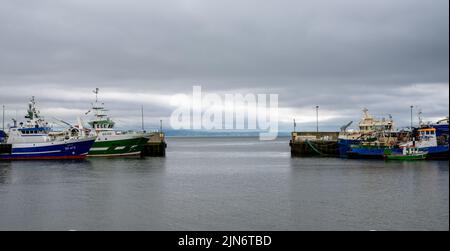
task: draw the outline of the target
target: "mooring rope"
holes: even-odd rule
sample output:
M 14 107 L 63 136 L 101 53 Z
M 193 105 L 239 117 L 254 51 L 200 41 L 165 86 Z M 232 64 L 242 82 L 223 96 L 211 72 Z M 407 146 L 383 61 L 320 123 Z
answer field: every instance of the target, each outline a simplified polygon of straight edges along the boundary
M 325 154 L 321 152 L 313 146 L 311 142 L 310 141 L 306 139 L 305 141 L 314 151 L 320 155 L 326 156 L 330 156 L 329 154 Z

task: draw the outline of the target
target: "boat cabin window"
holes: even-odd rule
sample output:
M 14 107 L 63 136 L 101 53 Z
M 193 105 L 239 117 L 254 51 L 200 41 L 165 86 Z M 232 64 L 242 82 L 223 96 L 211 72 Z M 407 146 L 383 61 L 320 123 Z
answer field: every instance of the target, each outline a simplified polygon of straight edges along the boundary
M 39 128 L 38 130 L 34 130 L 24 129 L 23 130 L 19 129 L 19 132 L 22 134 L 28 135 L 29 134 L 44 134 L 48 133 L 48 130 L 43 128 Z M 15 129 L 12 131 L 16 131 Z
M 421 130 L 420 135 L 425 136 L 435 135 L 435 131 L 429 130 L 425 131 L 422 131 Z

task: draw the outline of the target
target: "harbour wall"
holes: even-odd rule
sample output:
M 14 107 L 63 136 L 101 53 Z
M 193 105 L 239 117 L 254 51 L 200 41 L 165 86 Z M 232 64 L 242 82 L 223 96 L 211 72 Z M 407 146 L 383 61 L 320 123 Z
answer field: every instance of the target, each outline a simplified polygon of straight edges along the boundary
M 335 157 L 339 156 L 339 147 L 338 140 L 339 132 L 292 132 L 291 135 L 290 145 L 291 149 L 291 157 L 303 157 L 316 156 L 331 157 Z
M 142 158 L 143 157 L 164 157 L 166 156 L 166 152 L 167 144 L 165 140 L 165 134 L 161 132 L 157 132 L 157 133 L 152 134 L 148 142 L 144 147 L 141 153 Z

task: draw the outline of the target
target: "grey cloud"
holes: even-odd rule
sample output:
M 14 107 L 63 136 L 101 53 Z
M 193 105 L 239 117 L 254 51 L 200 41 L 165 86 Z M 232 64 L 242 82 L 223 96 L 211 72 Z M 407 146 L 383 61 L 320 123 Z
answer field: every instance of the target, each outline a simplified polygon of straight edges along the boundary
M 44 106 L 83 109 L 87 104 L 91 88 L 99 87 L 106 91 L 145 93 L 167 95 L 177 92 L 191 92 L 193 84 L 201 84 L 206 91 L 262 91 L 279 93 L 282 107 L 303 108 L 319 104 L 326 109 L 333 110 L 343 118 L 328 122 L 337 125 L 350 116 L 359 117 L 359 110 L 367 105 L 381 113 L 396 113 L 401 121 L 408 120 L 402 111 L 412 103 L 422 107 L 432 117 L 448 115 L 449 49 L 449 33 L 448 0 L 424 1 L 419 0 L 337 1 L 276 1 L 272 0 L 216 1 L 199 0 L 155 1 L 108 1 L 104 0 L 24 1 L 2 1 L 0 13 L 0 87 L 17 86 L 36 91 L 36 97 L 47 90 L 83 90 L 87 95 L 80 99 L 56 96 L 42 98 Z M 120 100 L 108 103 L 117 117 L 131 117 L 140 103 Z M 9 88 L 0 93 L 0 100 L 15 109 L 26 101 L 26 96 Z M 170 115 L 171 107 L 157 103 L 146 109 L 149 117 L 155 120 Z M 424 96 L 419 92 L 408 93 L 403 91 L 421 82 L 433 89 Z

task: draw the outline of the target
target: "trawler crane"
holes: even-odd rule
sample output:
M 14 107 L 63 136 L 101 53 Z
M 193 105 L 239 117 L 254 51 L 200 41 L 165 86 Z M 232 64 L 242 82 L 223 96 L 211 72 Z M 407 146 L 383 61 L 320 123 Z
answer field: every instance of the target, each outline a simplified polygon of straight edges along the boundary
M 345 125 L 341 126 L 340 129 L 341 132 L 346 132 L 346 131 L 348 128 L 353 122 L 354 121 L 351 121 Z

